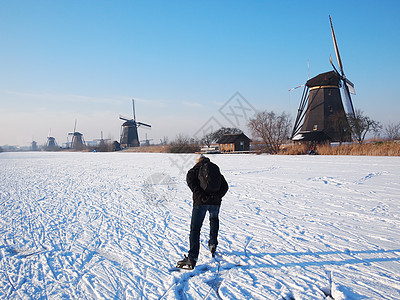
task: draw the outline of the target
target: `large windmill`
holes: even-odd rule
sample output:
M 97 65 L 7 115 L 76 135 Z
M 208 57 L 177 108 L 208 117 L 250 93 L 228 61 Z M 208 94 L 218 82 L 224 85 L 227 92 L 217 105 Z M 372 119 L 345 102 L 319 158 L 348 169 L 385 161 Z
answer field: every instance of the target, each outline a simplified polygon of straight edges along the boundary
M 137 122 L 136 119 L 135 110 L 134 99 L 132 99 L 133 111 L 133 119 L 131 119 L 124 117 L 120 115 L 120 119 L 126 121 L 122 124 L 121 128 L 121 132 L 120 143 L 122 147 L 139 147 L 140 145 L 137 128 L 140 126 L 150 127 L 152 126 L 141 122 Z
M 74 131 L 69 133 L 68 132 L 68 136 L 72 136 L 71 144 L 71 148 L 75 150 L 82 150 L 86 148 L 82 133 L 76 131 L 76 128 L 77 120 L 75 120 L 74 129 Z
M 337 70 L 332 61 L 332 57 L 329 58 L 334 70 L 332 71 L 320 74 L 308 80 L 305 85 L 292 134 L 291 139 L 295 141 L 308 141 L 319 142 L 323 141 L 342 142 L 351 141 L 351 132 L 349 123 L 355 118 L 355 114 L 350 94 L 355 94 L 353 83 L 346 78 L 343 69 L 343 65 L 340 56 L 331 18 L 329 15 L 333 42 L 340 72 Z M 343 101 L 341 96 L 340 89 L 342 89 Z

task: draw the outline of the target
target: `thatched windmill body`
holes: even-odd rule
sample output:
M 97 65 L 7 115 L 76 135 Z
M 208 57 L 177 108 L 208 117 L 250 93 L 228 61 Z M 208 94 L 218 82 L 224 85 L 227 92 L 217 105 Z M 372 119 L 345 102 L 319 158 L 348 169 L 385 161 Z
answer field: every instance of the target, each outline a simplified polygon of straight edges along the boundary
M 341 142 L 346 142 L 351 140 L 350 122 L 355 118 L 355 114 L 350 94 L 355 94 L 354 90 L 354 86 L 346 77 L 343 70 L 343 67 L 338 48 L 331 18 L 329 15 L 330 20 L 332 36 L 340 72 L 335 67 L 330 56 L 330 62 L 335 70 L 320 74 L 308 80 L 305 85 L 292 134 L 291 139 L 295 141 L 307 141 L 320 142 L 324 141 Z M 341 94 L 340 89 L 342 89 L 343 101 Z

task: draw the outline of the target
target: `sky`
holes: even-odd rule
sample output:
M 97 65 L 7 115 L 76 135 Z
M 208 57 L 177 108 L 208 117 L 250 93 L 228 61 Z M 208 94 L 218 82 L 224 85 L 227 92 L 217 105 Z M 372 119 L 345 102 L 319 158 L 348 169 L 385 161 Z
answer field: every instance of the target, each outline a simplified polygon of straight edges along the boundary
M 171 141 L 179 135 L 199 137 L 211 128 L 216 130 L 218 126 L 237 127 L 247 132 L 247 120 L 254 112 L 266 110 L 278 113 L 286 112 L 295 119 L 303 88 L 288 92 L 291 88 L 304 84 L 308 78 L 333 69 L 328 59 L 331 54 L 337 67 L 329 20 L 331 14 L 346 77 L 355 84 L 356 95 L 352 97 L 354 107 L 373 119 L 383 124 L 400 122 L 400 105 L 398 100 L 400 29 L 400 1 L 204 1 L 48 1 L 0 0 L 0 145 L 29 145 L 34 140 L 40 145 L 45 144 L 49 135 L 55 137 L 59 146 L 67 142 L 68 133 L 73 131 L 76 122 L 76 130 L 82 133 L 86 142 L 102 137 L 119 141 L 122 121 L 119 116 L 132 117 L 132 99 L 135 99 L 136 120 L 151 125 L 151 129 L 139 127 L 140 140 L 148 139 L 155 144 L 166 138 Z

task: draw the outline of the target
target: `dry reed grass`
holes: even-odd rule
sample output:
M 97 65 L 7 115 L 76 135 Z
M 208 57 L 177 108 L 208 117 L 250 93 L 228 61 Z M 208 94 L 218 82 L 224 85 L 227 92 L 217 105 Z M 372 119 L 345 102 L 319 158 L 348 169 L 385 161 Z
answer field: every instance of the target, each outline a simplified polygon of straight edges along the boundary
M 167 153 L 168 151 L 168 146 L 164 145 L 159 145 L 155 146 L 151 145 L 152 146 L 148 146 L 134 147 L 123 150 L 126 152 L 137 152 L 154 153 Z
M 308 153 L 306 152 L 310 149 L 309 148 L 307 145 L 303 144 L 299 144 L 295 145 L 286 145 L 280 148 L 279 154 L 288 155 L 303 155 Z
M 341 145 L 334 146 L 329 144 L 317 145 L 316 150 L 317 154 L 322 155 L 343 155 L 366 156 L 400 156 L 400 143 L 392 142 L 378 142 L 374 143 Z M 292 155 L 300 155 L 307 154 L 309 149 L 306 145 L 290 145 L 284 147 L 279 154 Z
M 374 143 L 341 145 L 334 146 L 329 144 L 317 145 L 316 150 L 317 154 L 322 155 L 343 155 L 366 156 L 400 156 L 400 143 L 396 142 L 372 142 Z M 293 145 L 283 145 L 279 153 L 281 155 L 304 155 L 309 153 L 309 149 L 308 145 L 302 144 L 297 144 Z M 126 149 L 125 152 L 137 152 L 160 153 L 165 153 L 169 152 L 169 146 L 164 145 L 162 146 L 145 146 Z

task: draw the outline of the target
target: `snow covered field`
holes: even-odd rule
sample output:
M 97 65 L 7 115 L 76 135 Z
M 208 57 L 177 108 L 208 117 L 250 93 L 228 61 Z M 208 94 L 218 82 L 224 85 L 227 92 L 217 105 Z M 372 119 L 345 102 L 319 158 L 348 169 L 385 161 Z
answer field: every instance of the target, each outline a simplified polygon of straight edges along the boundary
M 197 268 L 192 271 L 170 271 L 187 251 L 191 208 L 191 193 L 185 182 L 186 170 L 193 165 L 196 155 L 122 153 L 0 153 L 0 299 L 325 299 L 328 293 L 335 299 L 400 299 L 400 157 L 377 157 L 214 155 L 209 157 L 219 165 L 230 186 L 222 205 L 220 217 L 219 258 L 212 260 L 207 250 L 208 228 L 207 218 L 202 231 L 202 246 Z

